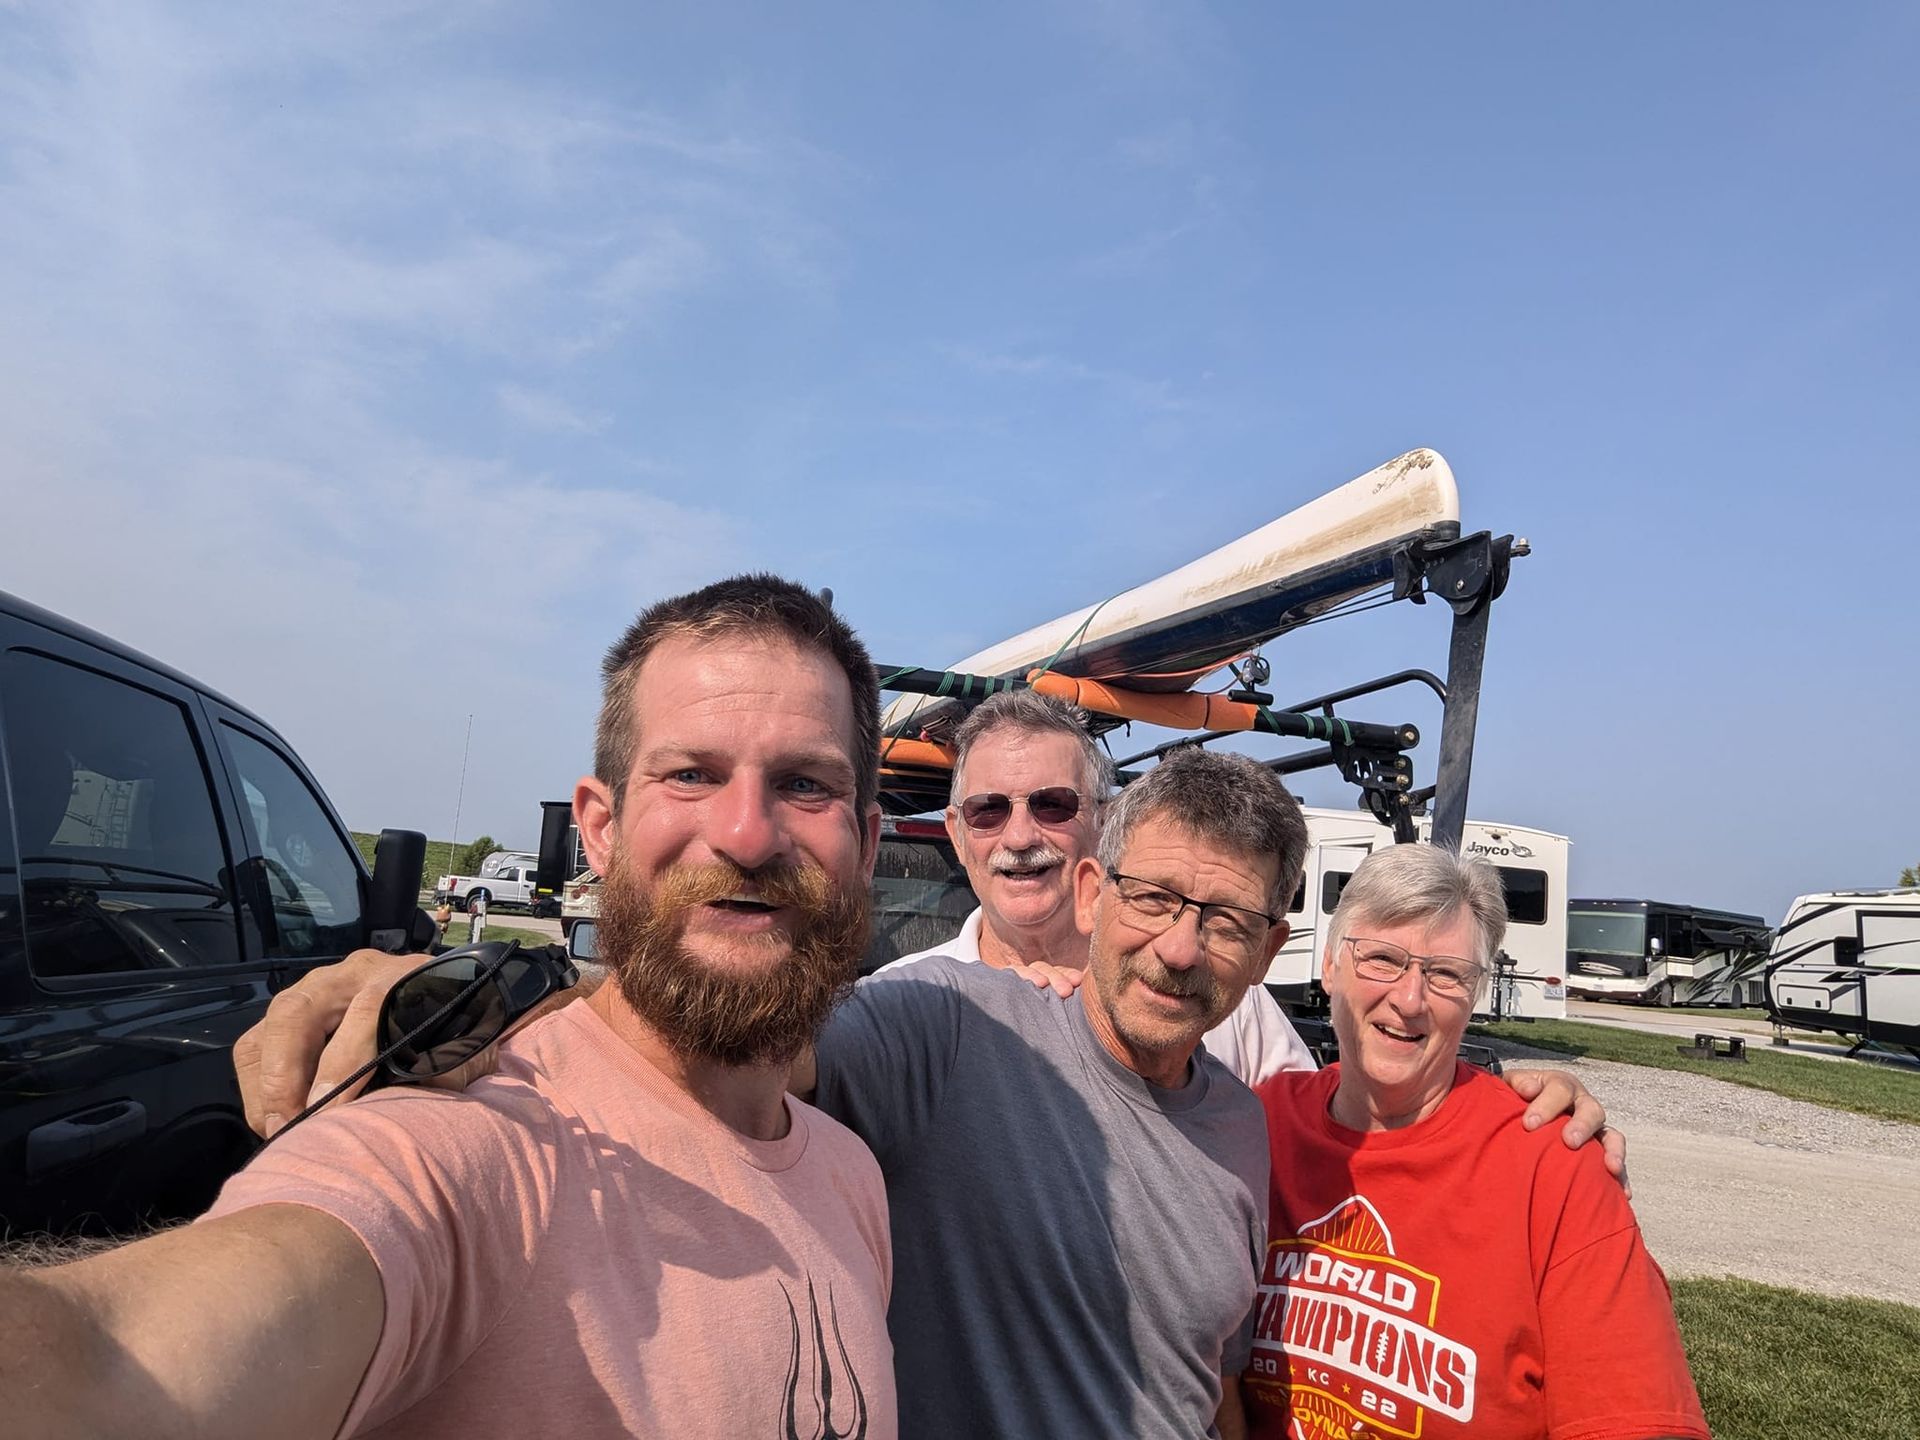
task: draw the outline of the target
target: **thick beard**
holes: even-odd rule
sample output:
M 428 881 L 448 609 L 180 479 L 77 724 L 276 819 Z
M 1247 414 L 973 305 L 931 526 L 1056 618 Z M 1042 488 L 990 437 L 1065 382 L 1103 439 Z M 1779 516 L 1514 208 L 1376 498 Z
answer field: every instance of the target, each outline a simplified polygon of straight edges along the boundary
M 871 902 L 867 889 L 841 890 L 818 867 L 773 866 L 749 873 L 728 862 L 671 867 L 652 888 L 644 885 L 617 853 L 603 882 L 598 927 L 599 955 L 614 973 L 624 999 L 678 1055 L 733 1067 L 785 1065 L 810 1043 L 834 1007 L 850 992 L 870 934 Z M 742 972 L 712 967 L 684 948 L 685 922 L 693 907 L 748 889 L 795 914 L 790 947 L 778 936 L 752 937 L 744 947 L 787 949 L 785 956 L 770 956 L 766 967 Z

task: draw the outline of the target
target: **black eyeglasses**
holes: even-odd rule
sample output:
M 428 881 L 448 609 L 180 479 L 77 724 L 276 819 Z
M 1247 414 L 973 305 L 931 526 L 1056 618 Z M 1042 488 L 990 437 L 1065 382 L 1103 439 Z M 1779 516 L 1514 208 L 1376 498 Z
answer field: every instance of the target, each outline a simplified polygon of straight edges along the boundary
M 1125 922 L 1150 936 L 1162 934 L 1176 926 L 1187 908 L 1195 909 L 1198 919 L 1198 931 L 1203 950 L 1221 959 L 1241 961 L 1256 957 L 1276 918 L 1247 907 L 1203 901 L 1179 894 L 1157 883 L 1129 876 L 1108 866 L 1105 876 L 1114 886 Z
M 1036 789 L 1021 797 L 992 792 L 968 796 L 959 803 L 959 811 L 969 829 L 985 834 L 997 832 L 1008 823 L 1015 803 L 1024 803 L 1034 821 L 1043 825 L 1062 825 L 1074 819 L 1081 809 L 1080 793 L 1069 787 L 1057 786 Z
M 278 1138 L 375 1070 L 381 1072 L 375 1083 L 417 1083 L 450 1072 L 496 1041 L 510 1025 L 548 997 L 576 985 L 580 975 L 569 957 L 546 950 L 524 951 L 517 941 L 491 941 L 463 947 L 437 957 L 399 979 L 384 999 L 378 1021 L 379 1051 L 376 1056 L 299 1113 L 270 1138 Z

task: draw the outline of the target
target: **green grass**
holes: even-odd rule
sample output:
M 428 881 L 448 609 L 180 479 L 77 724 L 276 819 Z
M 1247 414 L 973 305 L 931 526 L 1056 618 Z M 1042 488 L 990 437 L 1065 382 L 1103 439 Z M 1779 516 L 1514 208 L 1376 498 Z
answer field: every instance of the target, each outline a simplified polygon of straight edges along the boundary
M 1681 1014 L 1715 1018 L 1737 1018 L 1764 1021 L 1768 1018 L 1766 1011 L 1758 1008 L 1708 1007 L 1695 1007 L 1676 1006 L 1672 1007 L 1659 1007 L 1654 1013 Z
M 1779 1437 L 1829 1436 L 1860 1440 L 1908 1440 L 1920 1432 L 1920 1309 L 1881 1301 L 1820 1296 L 1743 1280 L 1694 1278 L 1673 1282 L 1675 1307 L 1693 1375 L 1711 1430 L 1718 1440 L 1775 1440 Z
M 1761 1044 L 1749 1044 L 1747 1062 L 1695 1059 L 1679 1055 L 1676 1037 L 1569 1021 L 1538 1021 L 1474 1026 L 1473 1032 L 1556 1053 L 1689 1072 L 1847 1111 L 1920 1125 L 1920 1072 L 1864 1063 L 1839 1063 L 1780 1054 Z
M 555 943 L 554 935 L 526 929 L 488 923 L 483 927 L 482 941 L 502 941 L 517 940 L 526 948 L 540 947 Z M 467 916 L 456 914 L 447 928 L 444 944 L 451 946 L 463 946 L 469 943 L 469 925 Z

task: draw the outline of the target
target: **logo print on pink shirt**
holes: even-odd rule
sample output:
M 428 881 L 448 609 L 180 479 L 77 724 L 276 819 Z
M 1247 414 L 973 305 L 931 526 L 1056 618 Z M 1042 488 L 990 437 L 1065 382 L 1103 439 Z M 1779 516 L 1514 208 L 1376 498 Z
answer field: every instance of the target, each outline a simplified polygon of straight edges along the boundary
M 784 1389 L 784 1428 L 782 1440 L 865 1440 L 868 1428 L 868 1411 L 863 1389 L 850 1361 L 841 1333 L 832 1294 L 829 1289 L 827 1320 L 824 1326 L 810 1274 L 807 1283 L 808 1327 L 811 1332 L 811 1374 L 806 1397 L 816 1414 L 808 1429 L 801 1430 L 802 1328 L 792 1294 L 780 1282 L 790 1316 L 790 1349 L 788 1373 Z M 851 1393 L 852 1420 L 848 1429 L 836 1429 L 833 1411 L 836 1371 L 825 1337 L 830 1327 L 840 1370 Z

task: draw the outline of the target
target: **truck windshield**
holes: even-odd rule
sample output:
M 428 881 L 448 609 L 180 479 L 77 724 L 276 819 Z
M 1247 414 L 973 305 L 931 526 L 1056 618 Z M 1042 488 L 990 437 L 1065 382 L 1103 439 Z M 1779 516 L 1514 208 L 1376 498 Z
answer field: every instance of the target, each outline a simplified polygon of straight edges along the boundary
M 1638 957 L 1645 953 L 1646 921 L 1645 915 L 1607 911 L 1570 911 L 1568 915 L 1567 946 L 1570 952 L 1628 955 Z

